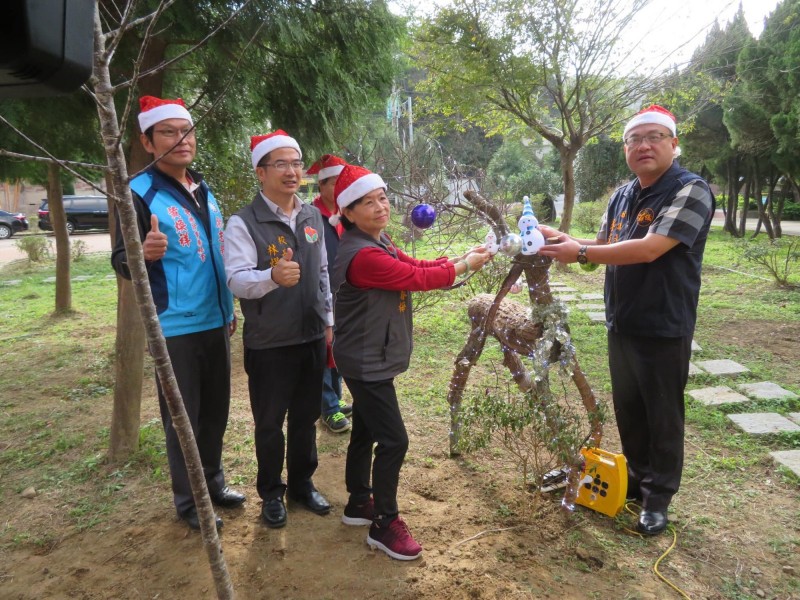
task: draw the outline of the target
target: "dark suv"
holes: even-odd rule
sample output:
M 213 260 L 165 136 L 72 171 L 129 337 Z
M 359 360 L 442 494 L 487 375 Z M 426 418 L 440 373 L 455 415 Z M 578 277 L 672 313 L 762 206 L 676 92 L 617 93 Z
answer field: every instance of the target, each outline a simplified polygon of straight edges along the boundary
M 21 213 L 11 213 L 0 209 L 0 239 L 8 239 L 14 234 L 28 229 L 28 223 L 25 215 Z
M 67 230 L 70 235 L 76 230 L 99 229 L 108 230 L 108 206 L 106 196 L 90 196 L 64 195 L 63 200 L 67 223 Z M 38 210 L 39 222 L 39 228 L 46 231 L 52 231 L 53 229 L 49 214 L 48 203 L 45 199 Z

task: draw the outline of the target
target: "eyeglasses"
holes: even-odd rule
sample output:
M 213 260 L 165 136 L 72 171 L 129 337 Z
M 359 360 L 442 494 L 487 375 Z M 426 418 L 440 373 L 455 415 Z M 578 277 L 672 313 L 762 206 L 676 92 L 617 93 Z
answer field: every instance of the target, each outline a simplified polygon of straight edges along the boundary
M 650 145 L 654 145 L 665 139 L 675 137 L 662 133 L 652 133 L 644 136 L 632 135 L 623 140 L 628 147 L 635 148 L 639 146 L 646 141 Z
M 272 167 L 279 171 L 300 170 L 304 169 L 304 162 L 300 160 L 294 161 L 277 161 L 273 163 L 264 163 L 257 165 L 263 167 Z
M 174 129 L 168 128 L 164 129 L 155 129 L 154 132 L 166 138 L 171 139 L 179 138 L 184 139 L 195 139 L 195 129 L 193 128 Z

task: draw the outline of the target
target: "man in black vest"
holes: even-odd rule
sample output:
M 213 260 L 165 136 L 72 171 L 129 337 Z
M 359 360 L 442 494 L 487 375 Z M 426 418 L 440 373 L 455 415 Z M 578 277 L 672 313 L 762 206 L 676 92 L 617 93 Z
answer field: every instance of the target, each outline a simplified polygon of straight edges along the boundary
M 538 253 L 565 262 L 606 264 L 605 297 L 610 372 L 615 413 L 624 455 L 628 464 L 628 497 L 643 502 L 637 528 L 644 535 L 655 535 L 667 528 L 667 509 L 680 484 L 683 464 L 684 424 L 684 397 L 701 280 L 702 257 L 716 202 L 705 180 L 681 167 L 675 159 L 679 154 L 675 117 L 663 107 L 653 105 L 637 113 L 624 129 L 626 162 L 637 178 L 616 190 L 610 201 L 596 240 L 575 239 L 548 227 L 540 226 L 545 237 L 560 237 L 560 243 L 542 247 Z
M 255 442 L 258 467 L 257 490 L 263 501 L 262 518 L 270 528 L 283 527 L 287 521 L 284 493 L 317 514 L 324 515 L 330 511 L 330 504 L 314 487 L 312 477 L 318 465 L 315 422 L 320 416 L 323 370 L 326 364 L 326 345 L 332 338 L 333 317 L 322 218 L 318 209 L 304 203 L 296 196 L 303 170 L 302 154 L 298 143 L 282 130 L 251 138 L 252 162 L 261 186 L 252 203 L 231 217 L 225 231 L 225 266 L 228 286 L 239 299 L 244 316 L 243 332 L 245 369 L 248 375 L 250 398 L 255 424 Z M 286 483 L 282 477 L 285 450 L 287 469 Z M 288 413 L 287 440 L 282 429 Z

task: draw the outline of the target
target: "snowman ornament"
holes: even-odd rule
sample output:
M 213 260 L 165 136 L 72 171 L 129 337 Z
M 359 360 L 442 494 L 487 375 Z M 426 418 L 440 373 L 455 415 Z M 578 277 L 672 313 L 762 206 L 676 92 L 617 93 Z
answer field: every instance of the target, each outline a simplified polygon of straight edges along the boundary
M 523 212 L 518 222 L 518 226 L 520 230 L 520 236 L 522 240 L 522 255 L 531 255 L 536 254 L 541 247 L 545 245 L 544 235 L 538 229 L 538 221 L 535 216 L 532 209 L 529 197 L 525 195 L 523 199 L 524 205 Z
M 499 246 L 495 232 L 491 230 L 486 234 L 484 245 L 486 249 L 491 255 L 495 255 L 499 251 Z

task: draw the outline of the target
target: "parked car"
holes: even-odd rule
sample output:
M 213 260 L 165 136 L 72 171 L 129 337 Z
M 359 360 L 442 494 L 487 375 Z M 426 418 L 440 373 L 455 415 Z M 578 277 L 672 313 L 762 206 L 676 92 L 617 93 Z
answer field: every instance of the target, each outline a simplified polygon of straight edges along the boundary
M 70 235 L 77 230 L 99 229 L 108 230 L 108 204 L 105 196 L 90 196 L 64 195 L 63 200 L 67 223 L 67 230 Z M 52 231 L 53 229 L 48 207 L 48 202 L 44 199 L 38 211 L 39 221 L 39 228 L 46 231 Z
M 11 213 L 6 211 L 0 210 L 0 239 L 8 239 L 14 234 L 28 229 L 29 225 L 26 216 L 21 213 Z

